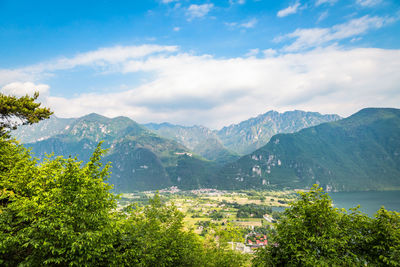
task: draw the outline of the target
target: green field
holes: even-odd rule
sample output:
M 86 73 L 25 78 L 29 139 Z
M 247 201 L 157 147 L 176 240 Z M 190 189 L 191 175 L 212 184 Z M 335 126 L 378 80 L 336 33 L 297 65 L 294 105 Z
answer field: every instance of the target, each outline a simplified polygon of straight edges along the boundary
M 181 191 L 174 188 L 167 190 L 125 193 L 120 195 L 119 208 L 122 209 L 128 205 L 133 204 L 140 205 L 146 205 L 155 194 L 159 194 L 162 200 L 169 205 L 174 205 L 185 215 L 184 222 L 186 228 L 191 230 L 200 235 L 204 235 L 211 227 L 216 226 L 223 227 L 228 224 L 238 228 L 243 234 L 243 238 L 250 232 L 260 228 L 270 229 L 280 214 L 275 207 L 285 207 L 298 196 L 295 191 L 257 191 L 253 190 L 227 191 L 222 191 L 211 189 L 205 189 L 186 191 Z M 273 222 L 268 221 L 262 217 L 264 215 L 268 216 Z

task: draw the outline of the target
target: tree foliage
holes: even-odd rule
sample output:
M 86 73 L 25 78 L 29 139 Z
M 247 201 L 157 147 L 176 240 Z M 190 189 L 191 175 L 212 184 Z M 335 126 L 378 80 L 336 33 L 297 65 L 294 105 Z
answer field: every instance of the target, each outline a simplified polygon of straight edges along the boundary
M 238 209 L 237 213 L 237 217 L 240 218 L 247 218 L 251 217 L 258 218 L 263 218 L 263 215 L 267 213 L 272 213 L 272 208 L 267 206 L 262 205 L 258 205 L 253 203 L 251 204 L 246 204 L 242 205 L 238 204 L 235 204 L 234 207 Z
M 254 265 L 259 266 L 361 266 L 367 265 L 394 266 L 400 266 L 400 213 L 387 211 L 382 207 L 376 214 L 374 219 L 358 211 L 358 208 L 353 208 L 348 212 L 333 207 L 330 197 L 318 186 L 314 186 L 309 192 L 301 193 L 299 199 L 291 204 L 291 207 L 286 210 L 283 217 L 276 227 L 276 234 L 270 237 L 269 243 L 273 244 L 263 249 L 259 250 L 254 260 Z
M 40 94 L 36 93 L 31 97 L 27 95 L 22 97 L 10 96 L 5 95 L 0 93 L 0 136 L 4 135 L 10 130 L 15 129 L 20 124 L 31 124 L 36 123 L 43 119 L 49 118 L 52 113 L 48 108 L 41 108 L 39 103 L 35 102 Z
M 165 205 L 157 195 L 144 207 L 135 206 L 119 211 L 117 207 L 117 196 L 110 192 L 111 186 L 107 183 L 109 165 L 102 166 L 100 159 L 104 151 L 99 144 L 88 163 L 84 164 L 75 158 L 51 157 L 39 162 L 31 156 L 29 151 L 5 135 L 0 135 L 0 266 L 240 266 L 246 259 L 241 255 L 222 246 L 217 246 L 215 242 L 204 242 L 191 231 L 184 230 L 183 215 L 174 205 Z M 24 101 L 31 103 L 34 98 L 0 98 L 11 106 L 1 110 L 3 119 L 10 114 L 24 118 L 28 124 L 47 116 L 50 112 L 46 109 L 39 112 L 34 105 L 20 112 L 18 107 L 25 107 Z M 4 123 L 2 129 L 12 128 L 10 124 Z
M 0 258 L 5 266 L 14 266 L 21 264 L 30 266 L 45 265 L 89 265 L 98 262 L 105 262 L 108 253 L 113 254 L 113 246 L 111 241 L 115 237 L 116 215 L 113 210 L 116 206 L 115 196 L 109 192 L 110 186 L 103 182 L 107 175 L 107 167 L 102 169 L 98 161 L 102 150 L 98 147 L 89 163 L 82 167 L 80 162 L 75 159 L 65 159 L 61 157 L 46 160 L 40 164 L 30 158 L 28 153 L 22 149 L 24 156 L 17 164 L 6 173 L 1 173 L 0 186 L 2 193 L 1 198 L 7 201 L 1 206 L 0 223 Z
M 157 196 L 150 200 L 150 204 L 143 207 L 133 206 L 121 212 L 116 209 L 116 196 L 110 192 L 111 186 L 107 184 L 108 166 L 102 167 L 99 161 L 103 151 L 99 146 L 95 151 L 90 161 L 85 165 L 75 159 L 58 157 L 45 159 L 41 164 L 32 159 L 26 149 L 16 143 L 8 142 L 1 145 L 7 144 L 9 149 L 16 154 L 12 166 L 0 173 L 0 265 L 7 266 L 25 265 L 30 266 L 151 266 L 240 266 L 247 258 L 223 246 L 232 238 L 221 234 L 221 240 L 218 244 L 211 240 L 204 242 L 193 232 L 184 230 L 183 215 L 175 206 L 163 204 Z

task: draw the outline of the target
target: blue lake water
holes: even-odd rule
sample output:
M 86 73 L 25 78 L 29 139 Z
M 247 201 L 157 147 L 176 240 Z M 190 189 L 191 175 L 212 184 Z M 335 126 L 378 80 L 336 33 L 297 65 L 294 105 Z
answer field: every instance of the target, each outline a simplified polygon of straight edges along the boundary
M 400 191 L 369 191 L 367 192 L 330 192 L 329 194 L 333 201 L 335 207 L 348 209 L 359 205 L 361 206 L 360 211 L 364 212 L 370 216 L 373 216 L 380 207 L 383 206 L 388 210 L 400 212 Z
M 381 206 L 383 206 L 388 210 L 400 212 L 400 191 L 368 191 L 366 192 L 330 192 L 329 194 L 333 201 L 335 207 L 348 209 L 360 205 L 360 211 L 367 214 L 372 217 Z M 273 211 L 282 211 L 286 208 L 282 207 L 273 207 Z

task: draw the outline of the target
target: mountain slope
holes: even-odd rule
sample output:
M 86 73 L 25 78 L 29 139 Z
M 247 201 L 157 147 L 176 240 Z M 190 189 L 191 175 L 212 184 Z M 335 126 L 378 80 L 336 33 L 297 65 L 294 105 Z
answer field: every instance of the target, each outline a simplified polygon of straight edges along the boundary
M 62 128 L 54 135 L 40 141 L 26 144 L 27 147 L 31 147 L 35 156 L 42 158 L 51 153 L 57 156 L 75 157 L 87 163 L 99 141 L 103 141 L 103 147 L 109 149 L 103 160 L 104 163 L 111 162 L 112 172 L 109 182 L 113 184 L 116 191 L 125 192 L 131 192 L 137 190 L 159 189 L 174 185 L 187 189 L 196 188 L 209 184 L 209 178 L 216 170 L 217 165 L 191 153 L 189 149 L 173 140 L 163 138 L 149 131 L 129 118 L 119 117 L 111 119 L 97 114 L 91 114 L 72 120 L 69 124 Z
M 76 120 L 73 118 L 59 118 L 53 115 L 49 119 L 40 121 L 40 122 L 35 124 L 22 126 L 14 131 L 12 131 L 12 135 L 18 140 L 23 143 L 31 143 L 49 138 L 52 136 L 62 133 L 71 123 Z
M 316 112 L 308 112 L 296 110 L 282 113 L 274 111 L 270 111 L 266 113 L 239 123 L 225 127 L 216 132 L 217 135 L 222 142 L 224 146 L 230 150 L 242 155 L 250 153 L 268 143 L 268 142 L 273 135 L 280 133 L 293 133 L 305 128 L 313 126 L 326 122 L 335 121 L 340 119 L 340 116 L 336 115 L 322 115 Z
M 209 160 L 214 161 L 220 164 L 223 164 L 237 160 L 240 156 L 225 148 L 217 136 L 215 132 L 206 127 L 200 126 L 194 126 L 188 127 L 166 123 L 157 124 L 153 123 L 143 125 L 147 128 L 161 136 L 167 138 L 174 140 L 188 148 L 197 154 Z
M 296 188 L 310 187 L 313 183 L 319 183 L 328 190 L 348 191 L 353 190 L 377 190 L 400 189 L 400 109 L 367 108 L 345 119 L 308 128 L 292 134 L 279 134 L 274 136 L 267 145 L 229 165 L 225 166 L 219 173 L 216 180 L 220 186 L 229 185 L 230 188 L 259 188 L 272 186 L 281 188 L 285 187 Z
M 225 127 L 218 131 L 214 131 L 202 126 L 194 126 L 188 127 L 166 123 L 158 124 L 151 123 L 143 125 L 160 136 L 174 140 L 207 159 L 215 161 L 221 164 L 231 162 L 239 158 L 239 155 L 245 155 L 259 148 L 267 143 L 272 136 L 278 133 L 292 133 L 308 127 L 317 125 L 321 123 L 338 120 L 341 118 L 337 115 L 323 115 L 315 112 L 293 111 L 282 113 L 274 111 L 270 111 L 266 113 L 239 123 Z
M 70 123 L 58 133 L 38 142 L 27 143 L 26 146 L 31 147 L 36 156 L 40 158 L 44 157 L 46 153 L 54 153 L 55 155 L 72 156 L 78 156 L 79 159 L 85 162 L 89 160 L 92 152 L 100 141 L 104 141 L 103 148 L 111 148 L 113 144 L 127 135 L 138 135 L 143 134 L 147 131 L 137 123 L 125 117 L 118 117 L 112 119 L 93 113 L 74 120 Z

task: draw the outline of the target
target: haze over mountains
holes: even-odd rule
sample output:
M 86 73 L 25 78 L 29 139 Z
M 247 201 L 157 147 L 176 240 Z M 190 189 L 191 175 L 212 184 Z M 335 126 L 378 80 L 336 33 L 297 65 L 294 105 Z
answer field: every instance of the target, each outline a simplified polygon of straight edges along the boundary
M 320 183 L 329 190 L 375 190 L 400 188 L 400 112 L 396 109 L 365 109 L 342 121 L 338 115 L 323 115 L 314 112 L 294 111 L 282 113 L 271 111 L 237 124 L 225 127 L 218 131 L 201 126 L 187 127 L 165 123 L 140 125 L 125 116 L 110 119 L 93 113 L 77 119 L 63 119 L 54 117 L 35 125 L 19 128 L 13 135 L 31 148 L 37 157 L 43 158 L 45 154 L 54 152 L 55 155 L 73 156 L 77 155 L 80 160 L 87 161 L 99 141 L 104 140 L 103 146 L 109 149 L 103 162 L 111 161 L 113 166 L 110 181 L 118 191 L 158 189 L 173 185 L 183 188 L 214 187 L 229 189 L 250 188 L 305 188 L 314 183 Z
M 218 146 L 219 149 L 223 147 L 240 155 L 245 155 L 266 144 L 272 136 L 278 133 L 290 133 L 325 122 L 339 120 L 341 116 L 335 115 L 322 115 L 316 112 L 308 112 L 296 110 L 282 113 L 271 111 L 249 119 L 242 122 L 224 127 L 220 130 L 211 130 L 202 126 L 185 127 L 166 123 L 158 124 L 145 124 L 146 127 L 154 131 L 158 134 L 164 137 L 173 139 L 185 145 L 185 146 L 202 155 L 201 151 L 208 142 Z

